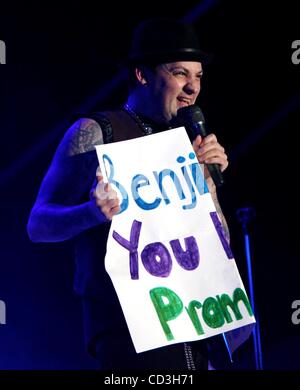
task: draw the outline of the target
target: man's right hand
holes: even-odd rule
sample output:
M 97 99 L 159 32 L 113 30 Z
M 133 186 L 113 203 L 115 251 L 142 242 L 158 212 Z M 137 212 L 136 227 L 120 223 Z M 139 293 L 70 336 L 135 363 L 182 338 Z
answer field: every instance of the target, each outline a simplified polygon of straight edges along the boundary
M 93 190 L 92 195 L 97 205 L 101 210 L 107 219 L 111 220 L 120 210 L 120 202 L 117 196 L 117 192 L 110 187 L 112 186 L 108 183 L 104 183 L 102 174 L 97 170 L 97 179 L 98 183 L 95 189 Z

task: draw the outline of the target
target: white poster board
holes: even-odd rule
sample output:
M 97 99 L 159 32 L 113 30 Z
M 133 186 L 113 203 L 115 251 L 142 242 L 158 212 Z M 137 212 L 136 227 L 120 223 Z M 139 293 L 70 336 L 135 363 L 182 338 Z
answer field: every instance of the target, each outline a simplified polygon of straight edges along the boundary
M 255 322 L 253 314 L 232 254 L 224 235 L 210 194 L 207 189 L 201 169 L 184 128 L 179 128 L 131 140 L 97 146 L 97 153 L 101 170 L 113 187 L 117 189 L 121 203 L 121 212 L 113 218 L 108 240 L 105 262 L 106 269 L 111 278 L 122 307 L 136 351 L 141 352 L 175 343 L 202 339 L 238 328 Z

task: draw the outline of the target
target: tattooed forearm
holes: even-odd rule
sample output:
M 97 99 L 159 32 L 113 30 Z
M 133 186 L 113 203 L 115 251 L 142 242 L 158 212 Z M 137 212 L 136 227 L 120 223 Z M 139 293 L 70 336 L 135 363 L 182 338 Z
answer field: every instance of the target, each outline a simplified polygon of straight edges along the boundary
M 103 137 L 101 128 L 99 124 L 95 121 L 91 119 L 81 119 L 74 124 L 71 134 L 68 151 L 68 155 L 70 156 L 94 150 L 94 146 L 97 145 L 103 144 Z
M 223 213 L 217 197 L 217 193 L 216 192 L 212 192 L 211 194 L 214 204 L 216 208 L 217 213 L 221 222 L 224 233 L 224 235 L 228 243 L 230 242 L 230 235 L 229 230 L 225 217 Z

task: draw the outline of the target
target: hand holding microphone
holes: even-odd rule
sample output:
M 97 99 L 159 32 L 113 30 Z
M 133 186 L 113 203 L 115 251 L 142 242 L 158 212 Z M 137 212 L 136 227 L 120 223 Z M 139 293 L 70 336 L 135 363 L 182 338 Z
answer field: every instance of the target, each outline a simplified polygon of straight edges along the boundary
M 200 108 L 196 105 L 192 105 L 178 109 L 176 121 L 178 125 L 184 126 L 193 145 L 197 145 L 197 141 L 199 144 L 200 157 L 198 153 L 199 161 L 205 163 L 211 177 L 216 187 L 218 187 L 224 184 L 224 179 L 222 173 L 222 171 L 228 167 L 227 155 L 226 155 L 223 147 L 219 144 L 215 135 L 213 134 L 208 134 L 203 114 Z M 202 139 L 198 141 L 197 136 L 200 135 Z

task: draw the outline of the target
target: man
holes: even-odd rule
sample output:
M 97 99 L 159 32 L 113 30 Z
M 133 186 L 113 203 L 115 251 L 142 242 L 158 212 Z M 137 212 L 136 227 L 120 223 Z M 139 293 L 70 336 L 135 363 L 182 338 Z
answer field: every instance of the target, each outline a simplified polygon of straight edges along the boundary
M 127 101 L 121 111 L 94 113 L 85 118 L 79 119 L 67 132 L 58 148 L 51 165 L 44 179 L 28 223 L 28 232 L 31 239 L 36 242 L 54 242 L 74 238 L 76 253 L 75 291 L 82 297 L 88 351 L 100 361 L 100 369 L 207 369 L 208 363 L 206 341 L 177 344 L 138 354 L 135 352 L 121 308 L 111 282 L 104 268 L 104 260 L 110 221 L 119 211 L 119 201 L 116 193 L 110 184 L 104 186 L 101 174 L 97 173 L 97 179 L 102 187 L 102 191 L 95 190 L 94 174 L 98 165 L 94 145 L 139 137 L 170 129 L 179 108 L 194 104 L 200 92 L 203 72 L 202 64 L 207 60 L 207 56 L 200 50 L 198 40 L 192 26 L 174 20 L 158 19 L 144 22 L 136 29 L 133 38 L 130 57 L 127 64 L 129 71 L 130 90 Z M 192 143 L 200 163 L 218 163 L 222 171 L 227 168 L 228 163 L 224 148 L 219 144 L 215 135 L 211 134 L 203 139 L 199 136 Z M 216 189 L 205 167 L 205 174 L 208 186 L 214 200 L 225 230 L 228 231 L 217 200 Z

